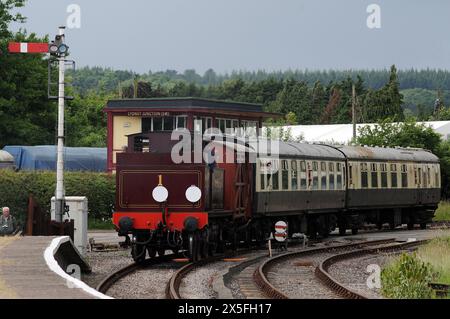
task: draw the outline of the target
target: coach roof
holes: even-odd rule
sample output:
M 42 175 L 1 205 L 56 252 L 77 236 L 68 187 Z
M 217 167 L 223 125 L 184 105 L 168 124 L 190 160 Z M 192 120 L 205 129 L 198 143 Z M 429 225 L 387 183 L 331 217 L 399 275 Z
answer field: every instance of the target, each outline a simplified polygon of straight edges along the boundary
M 351 146 L 336 146 L 336 148 L 343 152 L 348 159 L 355 160 L 360 160 L 391 161 L 403 161 L 424 162 L 428 162 L 435 163 L 439 162 L 439 158 L 430 152 L 422 149 L 404 148 L 391 148 L 373 147 Z
M 298 157 L 305 158 L 326 159 L 341 160 L 345 160 L 345 156 L 341 152 L 334 148 L 326 145 L 318 144 L 313 144 L 290 142 L 278 141 L 279 148 L 278 153 L 276 150 L 272 150 L 272 155 L 277 155 L 277 152 L 280 157 Z

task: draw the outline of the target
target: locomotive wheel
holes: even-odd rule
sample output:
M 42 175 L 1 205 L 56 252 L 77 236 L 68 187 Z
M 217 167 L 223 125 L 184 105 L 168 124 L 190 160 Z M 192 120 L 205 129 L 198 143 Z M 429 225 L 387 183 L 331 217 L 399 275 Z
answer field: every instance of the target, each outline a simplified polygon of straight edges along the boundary
M 408 223 L 407 225 L 407 229 L 410 230 L 414 230 L 414 225 L 416 224 L 412 223 Z
M 347 225 L 346 221 L 344 217 L 340 217 L 339 219 L 338 217 L 338 222 L 339 234 L 340 236 L 344 236 L 346 235 Z
M 353 228 L 352 231 L 352 235 L 357 235 L 359 231 L 358 228 Z
M 166 249 L 162 248 L 157 250 L 158 254 L 159 257 L 163 257 L 165 254 L 165 250 Z
M 200 255 L 202 259 L 205 258 L 207 258 L 209 255 L 209 235 L 207 230 L 203 230 L 201 234 L 201 244 Z
M 237 251 L 238 247 L 238 236 L 237 231 L 233 231 L 231 238 L 232 238 L 232 251 L 235 252 Z
M 154 258 L 156 255 L 156 249 L 154 248 L 149 247 L 148 249 L 147 247 L 148 254 L 150 258 Z
M 189 234 L 188 238 L 189 242 L 189 252 L 190 258 L 192 262 L 197 262 L 199 259 L 199 239 L 198 232 L 194 233 Z
M 141 245 L 133 244 L 132 247 L 132 252 L 131 250 L 133 260 L 137 263 L 142 263 L 145 259 L 146 255 L 146 251 L 145 246 Z
M 426 230 L 427 228 L 427 223 L 421 223 L 420 226 L 421 230 Z

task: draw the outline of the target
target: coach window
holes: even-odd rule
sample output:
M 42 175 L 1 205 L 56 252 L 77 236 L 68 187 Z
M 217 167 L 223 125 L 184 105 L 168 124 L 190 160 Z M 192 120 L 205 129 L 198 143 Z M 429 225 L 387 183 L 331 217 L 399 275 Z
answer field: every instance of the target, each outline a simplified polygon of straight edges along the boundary
M 401 176 L 402 188 L 408 188 L 408 170 L 407 165 L 403 164 L 401 167 Z
M 377 164 L 373 163 L 371 165 L 371 187 L 374 188 L 378 188 L 378 175 Z
M 398 181 L 397 164 L 392 164 L 390 165 L 391 177 L 391 188 L 397 188 L 398 186 Z
M 292 160 L 291 163 L 291 189 L 294 191 L 298 189 L 298 165 L 296 160 Z
M 265 169 L 265 164 L 264 162 L 260 160 L 259 162 L 260 180 L 260 188 L 261 190 L 265 190 L 266 188 L 266 177 L 267 175 Z
M 380 164 L 381 178 L 381 186 L 382 188 L 386 188 L 388 187 L 387 170 L 387 164 Z
M 306 162 L 304 161 L 300 161 L 300 189 L 302 190 L 306 190 L 307 188 L 307 177 Z
M 439 169 L 437 165 L 433 166 L 435 167 L 435 188 L 440 188 L 440 176 Z
M 313 168 L 312 172 L 313 176 L 312 181 L 312 189 L 314 190 L 318 190 L 319 188 L 319 184 L 318 180 L 319 178 L 318 173 L 319 175 L 318 168 L 318 162 L 313 162 Z
M 321 162 L 321 188 L 322 190 L 326 190 L 327 188 L 327 163 L 323 162 Z
M 342 175 L 343 167 L 341 163 L 337 163 L 336 168 L 336 189 L 340 190 L 340 189 L 344 188 L 343 187 Z M 349 173 L 350 171 L 350 176 L 352 176 L 351 167 L 350 168 Z
M 349 185 L 353 185 L 353 165 L 350 164 L 349 167 L 348 171 L 349 173 Z M 342 164 L 338 163 L 338 168 L 339 170 L 339 165 L 340 165 Z M 342 188 L 338 186 L 338 189 Z
M 271 176 L 272 186 L 272 190 L 279 190 L 279 170 L 280 169 L 276 169 Z M 274 170 L 277 166 L 279 168 L 279 166 L 278 165 L 274 165 Z
M 289 170 L 288 161 L 286 160 L 282 160 L 282 190 L 288 190 L 289 188 Z
M 368 168 L 367 163 L 361 163 L 361 187 L 364 188 L 368 188 Z
M 335 188 L 335 164 L 331 162 L 329 164 L 329 188 L 330 190 L 334 190 Z

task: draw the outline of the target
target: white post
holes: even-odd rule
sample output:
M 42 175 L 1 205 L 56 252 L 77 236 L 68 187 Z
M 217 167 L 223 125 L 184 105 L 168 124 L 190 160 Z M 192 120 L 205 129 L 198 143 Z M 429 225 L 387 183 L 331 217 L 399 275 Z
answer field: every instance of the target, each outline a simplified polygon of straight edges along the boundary
M 59 71 L 58 116 L 58 135 L 57 158 L 57 173 L 56 196 L 56 201 L 55 205 L 56 211 L 55 217 L 57 222 L 62 222 L 64 211 L 64 142 L 64 120 L 65 98 L 65 54 L 61 54 L 59 58 Z M 62 38 L 62 42 L 64 43 L 64 39 L 65 27 L 59 27 L 59 34 Z

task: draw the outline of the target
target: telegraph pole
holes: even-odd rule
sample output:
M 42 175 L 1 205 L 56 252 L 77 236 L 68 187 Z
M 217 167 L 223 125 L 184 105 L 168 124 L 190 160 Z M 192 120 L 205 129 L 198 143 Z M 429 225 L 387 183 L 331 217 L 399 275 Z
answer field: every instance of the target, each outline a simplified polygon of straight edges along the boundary
M 65 62 L 66 52 L 60 52 L 58 59 L 59 63 L 58 107 L 58 134 L 57 157 L 57 179 L 55 199 L 55 214 L 56 222 L 62 223 L 63 219 L 64 209 L 65 204 L 64 200 L 64 143 L 65 139 L 64 134 L 65 91 Z M 59 27 L 59 34 L 61 42 L 63 45 L 65 41 L 65 27 Z
M 353 143 L 356 143 L 357 135 L 356 116 L 356 89 L 354 83 L 352 86 L 352 114 L 353 132 Z

